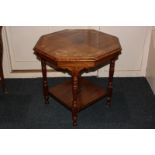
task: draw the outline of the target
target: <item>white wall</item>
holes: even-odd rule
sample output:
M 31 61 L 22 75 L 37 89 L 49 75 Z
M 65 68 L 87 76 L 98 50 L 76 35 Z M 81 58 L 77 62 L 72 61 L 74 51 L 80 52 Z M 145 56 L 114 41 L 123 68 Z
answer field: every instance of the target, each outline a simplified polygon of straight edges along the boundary
M 155 95 L 155 27 L 152 32 L 151 41 L 149 53 L 148 59 L 147 68 L 146 76 L 149 83 Z
M 51 32 L 66 28 L 74 28 L 74 27 L 54 27 L 6 27 L 3 30 L 4 52 L 4 71 L 5 77 L 10 78 L 20 78 L 33 77 L 37 77 L 41 76 L 41 72 L 35 73 L 37 72 L 13 72 L 13 70 L 27 70 L 40 69 L 40 64 L 33 54 L 33 48 L 36 42 L 40 35 Z M 82 28 L 94 28 L 98 30 L 118 36 L 120 40 L 123 49 L 122 54 L 116 64 L 115 76 L 145 76 L 146 72 L 146 67 L 148 55 L 149 47 L 151 32 L 151 27 L 129 27 L 131 26 L 123 27 L 111 27 L 98 26 L 94 27 L 80 27 Z M 98 76 L 100 77 L 108 75 L 108 67 L 104 67 L 98 71 Z M 55 72 L 53 73 L 49 73 L 49 76 L 67 76 L 61 73 Z M 97 72 L 89 74 L 92 75 L 97 75 Z M 79 27 L 75 27 L 75 28 L 79 28 Z
M 40 36 L 67 28 L 81 28 L 83 29 L 90 28 L 92 27 L 84 26 L 78 27 L 80 26 L 73 27 L 67 26 L 69 27 L 57 26 L 13 26 L 11 27 L 5 27 L 6 31 L 6 36 L 8 40 L 9 50 L 10 60 L 12 69 L 15 70 L 29 70 L 40 69 L 40 63 L 36 58 L 36 56 L 32 53 L 34 53 L 33 49 Z
M 113 27 L 108 26 L 110 27 L 100 27 L 100 29 L 101 31 L 115 35 L 119 38 L 122 48 L 122 53 L 119 57 L 118 61 L 116 63 L 115 72 L 115 76 L 145 76 L 146 70 L 147 59 L 148 55 L 149 47 L 151 32 L 151 27 L 139 26 L 121 26 Z M 108 66 L 99 70 L 99 76 L 106 76 L 109 68 L 109 66 Z

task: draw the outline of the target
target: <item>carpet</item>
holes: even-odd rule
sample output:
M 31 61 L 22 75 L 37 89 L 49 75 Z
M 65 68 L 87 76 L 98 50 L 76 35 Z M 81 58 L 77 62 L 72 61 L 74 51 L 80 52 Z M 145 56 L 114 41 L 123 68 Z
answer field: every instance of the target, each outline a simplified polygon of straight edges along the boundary
M 78 116 L 78 125 L 76 129 L 155 129 L 155 95 L 153 95 L 152 91 L 145 78 L 140 77 L 138 78 L 114 78 L 113 86 L 113 90 L 112 107 L 108 108 L 106 105 L 106 99 L 101 100 L 89 107 L 80 112 Z M 7 79 L 6 83 L 9 94 L 3 94 L 0 90 L 0 128 L 3 129 L 73 129 L 72 124 L 71 115 L 70 111 L 63 106 L 54 99 L 50 97 L 50 104 L 45 106 L 42 91 L 42 78 L 37 78 L 35 79 Z M 107 78 L 102 78 L 90 77 L 89 80 L 96 84 L 104 87 L 107 83 Z M 53 86 L 65 80 L 65 78 L 49 78 L 48 81 L 50 86 Z

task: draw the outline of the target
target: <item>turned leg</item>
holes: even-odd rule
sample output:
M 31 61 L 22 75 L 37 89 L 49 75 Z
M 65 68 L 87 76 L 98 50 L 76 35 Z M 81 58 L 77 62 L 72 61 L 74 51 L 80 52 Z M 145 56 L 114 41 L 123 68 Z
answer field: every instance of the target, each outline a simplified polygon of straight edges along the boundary
M 115 63 L 115 60 L 111 60 L 110 64 L 109 73 L 108 83 L 107 92 L 107 103 L 110 107 L 111 106 L 112 94 L 112 88 L 113 90 L 112 86 L 113 78 Z
M 72 107 L 72 116 L 73 126 L 77 126 L 77 122 L 78 114 L 77 116 L 78 110 L 77 100 L 78 98 L 78 94 L 79 80 L 78 75 L 73 75 L 72 78 L 72 92 L 73 96 Z
M 50 103 L 49 102 L 49 97 L 48 88 L 47 75 L 46 62 L 45 61 L 41 59 L 42 70 L 43 80 L 43 92 L 45 103 L 46 104 Z

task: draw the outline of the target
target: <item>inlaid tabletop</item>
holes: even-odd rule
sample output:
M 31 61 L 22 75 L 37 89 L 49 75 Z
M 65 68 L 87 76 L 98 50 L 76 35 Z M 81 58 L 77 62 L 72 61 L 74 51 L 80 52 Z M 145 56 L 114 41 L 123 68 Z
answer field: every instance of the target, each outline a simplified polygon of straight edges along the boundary
M 45 35 L 40 38 L 35 47 L 34 50 L 43 55 L 46 56 L 50 57 L 50 58 L 58 61 L 62 61 L 66 60 L 70 61 L 79 60 L 95 60 L 108 56 L 112 54 L 118 53 L 121 51 L 121 47 L 118 38 L 114 36 L 98 31 L 89 29 L 76 29 L 70 30 L 72 29 L 67 29 L 61 31 Z

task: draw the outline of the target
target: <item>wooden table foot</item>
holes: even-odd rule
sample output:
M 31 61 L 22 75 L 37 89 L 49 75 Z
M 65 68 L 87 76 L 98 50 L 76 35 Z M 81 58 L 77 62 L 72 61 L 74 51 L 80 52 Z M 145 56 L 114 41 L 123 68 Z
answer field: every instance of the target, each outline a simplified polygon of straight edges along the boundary
M 107 104 L 110 108 L 111 105 L 112 97 L 112 88 L 113 90 L 112 86 L 113 78 L 115 63 L 115 60 L 111 60 L 110 64 L 109 73 L 108 83 L 107 92 Z
M 78 117 L 76 112 L 72 111 L 72 123 L 74 127 L 77 126 L 77 119 Z
M 49 97 L 45 99 L 43 100 L 45 100 L 45 104 L 49 104 Z
M 49 104 L 49 99 L 48 86 L 47 75 L 46 62 L 43 60 L 41 60 L 42 71 L 43 79 L 43 91 L 45 104 Z
M 74 74 L 76 73 L 73 73 L 72 80 L 72 93 L 73 97 L 72 106 L 72 116 L 73 126 L 77 126 L 78 112 L 78 108 L 77 101 L 78 97 L 79 85 L 79 77 L 78 73 Z

